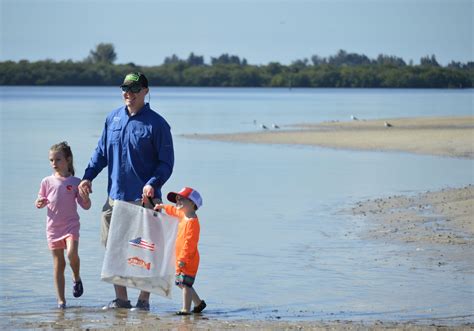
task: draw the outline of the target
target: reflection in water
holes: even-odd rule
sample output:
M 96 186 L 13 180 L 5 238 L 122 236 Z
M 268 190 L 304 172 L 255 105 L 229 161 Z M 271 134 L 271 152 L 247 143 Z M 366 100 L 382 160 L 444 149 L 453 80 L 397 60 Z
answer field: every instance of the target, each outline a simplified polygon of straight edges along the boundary
M 195 329 L 197 324 L 202 327 L 215 325 L 215 318 L 202 314 L 198 314 L 187 316 L 177 316 L 173 313 L 161 314 L 146 312 L 134 312 L 124 309 L 110 310 L 104 311 L 100 309 L 92 309 L 85 307 L 77 307 L 64 310 L 46 311 L 39 313 L 16 313 L 0 314 L 2 329 L 98 329 L 109 328 L 111 329 L 124 328 L 128 330 L 158 329 L 189 330 Z

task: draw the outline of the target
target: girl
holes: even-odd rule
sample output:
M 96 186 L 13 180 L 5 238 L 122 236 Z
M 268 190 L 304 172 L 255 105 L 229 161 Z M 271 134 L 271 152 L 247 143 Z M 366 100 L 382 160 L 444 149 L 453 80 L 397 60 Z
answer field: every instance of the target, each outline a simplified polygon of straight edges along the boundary
M 206 307 L 205 301 L 200 299 L 193 287 L 194 282 L 197 272 L 200 258 L 198 249 L 198 245 L 200 230 L 199 220 L 196 211 L 202 204 L 202 199 L 199 193 L 191 188 L 185 187 L 179 193 L 171 192 L 167 195 L 168 200 L 176 204 L 176 206 L 159 204 L 155 205 L 155 210 L 165 209 L 167 214 L 179 218 L 178 231 L 176 241 L 176 285 L 183 290 L 183 304 L 182 309 L 175 314 L 180 315 L 191 315 L 191 302 L 195 303 L 192 313 L 201 313 Z
M 80 297 L 83 293 L 83 286 L 80 275 L 80 260 L 78 254 L 78 245 L 80 224 L 76 201 L 82 208 L 88 210 L 91 206 L 91 202 L 87 194 L 82 199 L 78 193 L 78 186 L 81 179 L 74 177 L 73 156 L 71 150 L 66 141 L 52 146 L 49 152 L 49 160 L 54 173 L 50 176 L 46 177 L 42 180 L 38 196 L 35 202 L 36 208 L 43 208 L 47 206 L 47 219 L 46 232 L 49 248 L 52 252 L 54 267 L 54 279 L 57 295 L 58 309 L 66 309 L 65 290 L 65 284 L 64 273 L 66 264 L 63 250 L 67 249 L 67 255 L 73 274 L 73 293 L 74 297 Z

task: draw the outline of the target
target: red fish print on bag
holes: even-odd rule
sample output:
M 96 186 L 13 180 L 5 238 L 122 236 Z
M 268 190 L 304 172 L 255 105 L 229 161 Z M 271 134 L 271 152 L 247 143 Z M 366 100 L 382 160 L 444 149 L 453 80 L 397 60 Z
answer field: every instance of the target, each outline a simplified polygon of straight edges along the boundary
M 143 268 L 147 270 L 150 270 L 151 266 L 151 262 L 149 263 L 147 263 L 143 260 L 138 257 L 134 256 L 136 257 L 128 258 L 128 264 L 138 266 Z

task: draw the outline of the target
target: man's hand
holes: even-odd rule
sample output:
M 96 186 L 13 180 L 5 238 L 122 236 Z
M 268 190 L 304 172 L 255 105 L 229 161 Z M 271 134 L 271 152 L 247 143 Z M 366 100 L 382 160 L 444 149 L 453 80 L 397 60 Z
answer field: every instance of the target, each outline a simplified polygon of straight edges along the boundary
M 78 186 L 79 193 L 82 198 L 84 199 L 88 199 L 90 193 L 92 193 L 92 184 L 90 180 L 82 180 Z
M 143 194 L 142 196 L 144 199 L 148 197 L 153 198 L 154 196 L 154 188 L 150 185 L 145 185 L 143 188 Z
M 154 188 L 150 185 L 146 185 L 143 187 L 142 202 L 146 205 L 149 201 L 148 197 L 149 198 L 153 199 L 154 195 Z M 153 205 L 152 206 L 153 208 Z

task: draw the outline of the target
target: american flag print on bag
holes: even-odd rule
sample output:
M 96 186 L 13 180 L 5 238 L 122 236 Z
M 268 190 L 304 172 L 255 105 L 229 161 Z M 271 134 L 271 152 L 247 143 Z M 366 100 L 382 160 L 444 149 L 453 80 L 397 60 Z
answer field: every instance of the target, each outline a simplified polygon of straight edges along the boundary
M 130 240 L 129 243 L 130 245 L 152 251 L 156 250 L 155 249 L 155 244 L 151 242 L 145 240 L 140 237 L 138 237 L 138 238 Z

